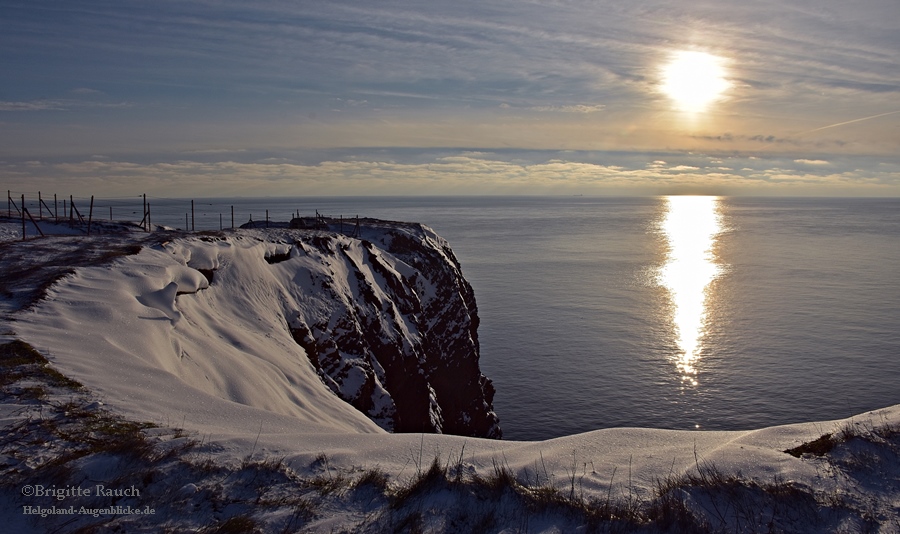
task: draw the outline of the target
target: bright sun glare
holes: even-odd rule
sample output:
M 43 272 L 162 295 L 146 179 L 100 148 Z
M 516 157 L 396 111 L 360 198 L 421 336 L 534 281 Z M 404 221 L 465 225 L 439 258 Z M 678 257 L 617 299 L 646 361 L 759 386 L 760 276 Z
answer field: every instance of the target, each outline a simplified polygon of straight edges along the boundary
M 722 93 L 731 86 L 725 78 L 726 73 L 723 66 L 724 60 L 716 56 L 702 52 L 681 51 L 674 54 L 662 70 L 662 91 L 673 100 L 678 110 L 690 113 L 697 113 L 706 110 L 709 105 L 719 99 Z
M 696 364 L 700 356 L 702 338 L 706 327 L 707 303 L 707 287 L 721 273 L 722 267 L 712 252 L 722 227 L 718 209 L 719 197 L 701 196 L 671 196 L 666 198 L 667 211 L 661 223 L 661 228 L 668 242 L 669 250 L 666 264 L 661 268 L 660 281 L 670 294 L 677 343 L 682 353 L 676 362 L 684 381 L 696 386 L 698 382 Z

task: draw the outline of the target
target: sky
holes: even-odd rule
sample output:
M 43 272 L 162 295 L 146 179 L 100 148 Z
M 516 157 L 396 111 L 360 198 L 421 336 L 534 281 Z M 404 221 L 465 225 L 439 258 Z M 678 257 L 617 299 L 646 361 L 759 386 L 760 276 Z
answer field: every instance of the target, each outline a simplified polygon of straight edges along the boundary
M 0 184 L 17 194 L 190 196 L 516 194 L 650 195 L 684 193 L 750 195 L 900 196 L 900 4 L 895 0 L 679 0 L 589 1 L 463 0 L 454 2 L 233 0 L 101 1 L 0 0 Z

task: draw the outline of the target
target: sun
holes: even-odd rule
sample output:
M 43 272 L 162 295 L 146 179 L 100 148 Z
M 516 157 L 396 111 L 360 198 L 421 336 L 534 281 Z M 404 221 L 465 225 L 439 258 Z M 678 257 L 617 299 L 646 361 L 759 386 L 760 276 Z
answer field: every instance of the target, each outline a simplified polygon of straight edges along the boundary
M 726 78 L 723 58 L 702 52 L 690 51 L 680 51 L 673 54 L 670 60 L 662 69 L 662 81 L 661 90 L 672 100 L 678 110 L 690 113 L 697 113 L 705 111 L 711 104 L 720 99 L 722 95 L 731 85 Z

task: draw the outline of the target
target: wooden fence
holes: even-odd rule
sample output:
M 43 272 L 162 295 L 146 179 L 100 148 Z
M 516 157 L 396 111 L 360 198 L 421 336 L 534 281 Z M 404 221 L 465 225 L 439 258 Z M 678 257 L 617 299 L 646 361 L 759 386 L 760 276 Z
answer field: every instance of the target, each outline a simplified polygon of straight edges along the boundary
M 95 197 L 91 195 L 86 218 L 79 208 L 73 195 L 60 200 L 55 193 L 51 206 L 39 190 L 37 194 L 37 217 L 26 207 L 26 194 L 21 194 L 18 199 L 14 198 L 10 189 L 8 192 L 7 220 L 21 220 L 22 230 L 22 240 L 28 239 L 28 228 L 27 221 L 31 222 L 36 232 L 43 237 L 44 233 L 37 221 L 51 221 L 57 224 L 66 224 L 72 227 L 82 227 L 89 236 L 98 222 L 95 216 Z M 339 218 L 327 217 L 316 209 L 314 217 L 301 217 L 299 209 L 292 216 L 291 227 L 298 228 L 328 230 L 334 226 L 343 235 L 345 223 L 342 214 Z M 145 193 L 141 197 L 141 221 L 136 224 L 146 232 L 151 232 L 153 228 L 151 218 L 151 206 Z M 196 231 L 195 201 L 190 199 L 190 212 L 185 212 L 185 231 Z M 267 208 L 264 221 L 254 222 L 251 212 L 248 224 L 257 227 L 269 228 L 270 222 L 269 211 Z M 350 237 L 359 237 L 359 215 L 354 219 L 348 219 L 348 228 L 352 228 Z M 231 229 L 235 229 L 235 205 L 230 206 Z M 219 212 L 219 230 L 225 230 L 223 213 Z M 113 206 L 109 205 L 109 221 L 114 223 Z M 34 205 L 34 200 L 29 201 Z

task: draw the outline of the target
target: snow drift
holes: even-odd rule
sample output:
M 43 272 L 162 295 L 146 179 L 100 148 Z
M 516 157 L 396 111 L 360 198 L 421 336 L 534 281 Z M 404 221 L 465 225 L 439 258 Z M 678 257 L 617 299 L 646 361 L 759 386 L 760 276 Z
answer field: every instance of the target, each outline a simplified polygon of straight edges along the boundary
M 172 399 L 190 399 L 191 412 L 223 413 L 224 404 L 238 404 L 250 421 L 257 410 L 319 424 L 334 430 L 448 433 L 499 438 L 502 432 L 492 406 L 493 386 L 479 371 L 478 318 L 474 295 L 447 243 L 428 228 L 417 224 L 364 221 L 357 238 L 330 231 L 277 229 L 185 236 L 175 234 L 109 266 L 83 268 L 52 289 L 36 314 L 21 317 L 16 329 L 22 333 L 39 332 L 42 339 L 57 339 L 49 351 L 60 355 L 65 370 L 100 392 L 159 418 L 160 408 L 174 417 L 189 411 Z

